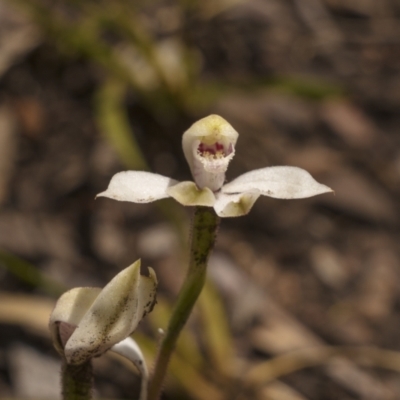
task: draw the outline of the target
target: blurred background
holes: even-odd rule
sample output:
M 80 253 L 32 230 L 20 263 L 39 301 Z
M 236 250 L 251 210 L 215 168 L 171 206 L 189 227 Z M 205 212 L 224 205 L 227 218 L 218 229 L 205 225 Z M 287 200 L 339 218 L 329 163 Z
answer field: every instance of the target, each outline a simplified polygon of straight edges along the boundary
M 164 328 L 185 273 L 190 212 L 171 200 L 142 205 L 93 198 L 106 188 L 113 173 L 127 169 L 149 170 L 181 180 L 191 178 L 180 144 L 182 133 L 196 120 L 214 112 L 226 118 L 240 134 L 236 153 L 227 175 L 229 180 L 248 170 L 273 165 L 293 165 L 307 169 L 317 180 L 333 188 L 336 194 L 289 202 L 261 197 L 247 217 L 222 220 L 218 241 L 209 265 L 209 283 L 180 341 L 165 388 L 165 399 L 221 400 L 234 399 L 297 400 L 400 399 L 400 287 L 399 283 L 400 115 L 400 0 L 136 0 L 0 0 L 0 398 L 59 399 L 59 359 L 48 338 L 48 316 L 58 295 L 73 286 L 104 286 L 113 276 L 138 258 L 155 269 L 160 283 L 158 304 L 134 334 L 152 365 L 159 328 Z M 130 367 L 107 355 L 95 361 L 97 398 L 137 398 L 139 379 Z

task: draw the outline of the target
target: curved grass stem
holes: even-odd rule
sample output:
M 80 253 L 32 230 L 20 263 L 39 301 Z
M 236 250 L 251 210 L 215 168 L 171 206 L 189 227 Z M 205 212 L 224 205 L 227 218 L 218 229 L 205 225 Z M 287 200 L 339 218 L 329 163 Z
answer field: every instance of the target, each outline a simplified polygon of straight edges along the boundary
M 171 356 L 173 352 L 180 333 L 186 323 L 199 296 L 205 283 L 208 260 L 215 243 L 217 231 L 219 224 L 219 218 L 215 213 L 213 209 L 209 207 L 196 207 L 193 220 L 189 267 L 186 278 L 179 294 L 177 302 L 175 306 L 166 332 L 161 342 L 155 366 L 153 377 L 150 383 L 148 400 L 158 400 Z

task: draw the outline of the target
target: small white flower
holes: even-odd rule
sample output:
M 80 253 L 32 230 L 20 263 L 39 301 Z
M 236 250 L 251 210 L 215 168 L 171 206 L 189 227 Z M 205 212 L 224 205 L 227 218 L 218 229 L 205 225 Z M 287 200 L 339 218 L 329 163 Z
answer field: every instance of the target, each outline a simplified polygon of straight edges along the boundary
M 157 174 L 140 171 L 127 171 L 118 173 L 113 176 L 107 190 L 97 195 L 121 201 L 129 201 L 137 203 L 146 203 L 169 197 L 173 198 L 185 206 L 212 206 L 220 217 L 234 217 L 246 215 L 260 195 L 283 199 L 297 199 L 311 197 L 322 193 L 333 192 L 330 188 L 315 181 L 307 171 L 296 167 L 284 166 L 268 167 L 248 172 L 224 185 L 226 171 L 230 161 L 234 155 L 238 134 L 228 122 L 218 115 L 211 115 L 196 122 L 184 133 L 182 143 L 184 153 L 190 167 L 195 182 L 178 182 L 170 178 Z
M 136 350 L 136 355 L 132 356 L 135 349 L 129 336 L 136 328 L 142 318 L 153 309 L 155 298 L 157 281 L 154 271 L 149 267 L 150 276 L 140 276 L 140 259 L 117 275 L 102 289 L 85 287 L 71 289 L 60 297 L 50 317 L 49 327 L 53 342 L 57 350 L 65 359 L 68 364 L 79 365 L 94 357 L 98 356 L 117 345 L 115 351 L 126 354 L 127 358 L 134 362 L 143 357 Z M 143 360 L 137 364 L 143 364 Z

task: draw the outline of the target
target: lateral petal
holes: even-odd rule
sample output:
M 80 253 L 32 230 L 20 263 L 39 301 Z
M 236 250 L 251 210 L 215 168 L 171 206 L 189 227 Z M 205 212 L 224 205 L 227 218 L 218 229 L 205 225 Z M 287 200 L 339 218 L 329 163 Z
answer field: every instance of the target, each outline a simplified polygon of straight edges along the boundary
M 218 216 L 223 217 L 237 217 L 245 215 L 250 211 L 255 202 L 258 198 L 260 194 L 254 193 L 244 193 L 232 194 L 218 193 L 216 201 L 214 205 L 214 209 Z
M 221 191 L 226 194 L 241 193 L 257 193 L 274 198 L 285 199 L 297 199 L 310 197 L 324 193 L 333 192 L 329 187 L 319 183 L 306 171 L 298 167 L 282 166 L 274 166 L 251 171 L 240 176 L 222 187 Z
M 106 197 L 121 201 L 128 201 L 136 203 L 146 203 L 155 201 L 164 198 L 169 197 L 167 189 L 178 182 L 174 180 L 161 175 L 143 171 L 125 171 L 117 173 L 113 176 L 107 189 L 107 190 L 97 195 L 96 197 Z

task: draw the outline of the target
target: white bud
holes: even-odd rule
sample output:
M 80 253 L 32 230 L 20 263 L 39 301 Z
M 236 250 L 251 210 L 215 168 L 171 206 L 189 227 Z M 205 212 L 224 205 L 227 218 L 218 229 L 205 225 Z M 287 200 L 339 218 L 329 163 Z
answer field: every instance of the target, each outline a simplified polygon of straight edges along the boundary
M 153 308 L 155 301 L 157 281 L 154 271 L 149 267 L 150 277 L 140 276 L 140 262 L 139 260 L 119 273 L 102 290 L 97 288 L 75 288 L 62 295 L 58 301 L 50 317 L 50 330 L 55 347 L 59 352 L 65 356 L 67 363 L 74 364 L 81 364 L 93 357 L 100 355 L 130 335 L 136 328 L 141 319 Z

